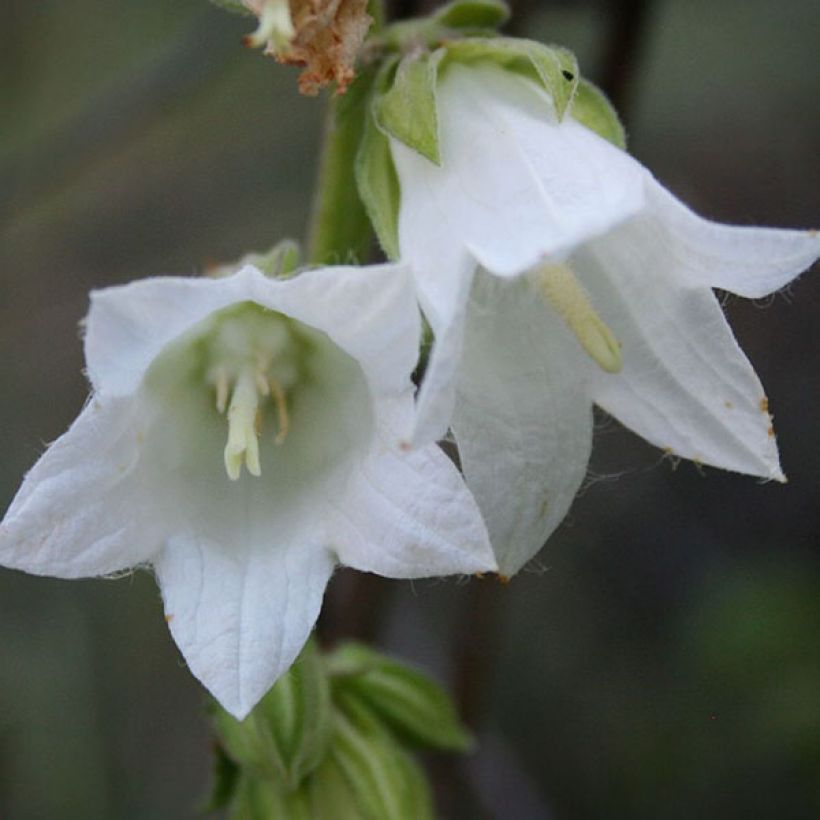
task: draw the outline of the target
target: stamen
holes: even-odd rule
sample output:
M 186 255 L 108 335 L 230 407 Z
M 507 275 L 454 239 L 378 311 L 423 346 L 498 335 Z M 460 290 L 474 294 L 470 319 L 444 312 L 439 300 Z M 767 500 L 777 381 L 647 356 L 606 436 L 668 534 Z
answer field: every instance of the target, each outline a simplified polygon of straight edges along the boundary
M 278 381 L 274 379 L 270 379 L 269 384 L 271 393 L 276 407 L 278 420 L 279 431 L 274 440 L 275 444 L 279 445 L 283 444 L 288 434 L 290 424 L 286 398 L 284 391 Z
M 224 367 L 220 367 L 217 373 L 216 380 L 216 409 L 221 415 L 225 412 L 227 405 L 229 384 L 227 371 Z
M 296 34 L 290 10 L 289 0 L 266 0 L 261 12 L 257 29 L 243 39 L 243 44 L 249 47 L 260 47 L 271 41 L 276 54 L 286 54 Z
M 544 265 L 536 271 L 537 280 L 543 295 L 560 316 L 576 337 L 583 348 L 602 369 L 610 373 L 619 373 L 622 367 L 622 358 L 620 345 L 614 335 L 595 310 L 585 290 L 572 271 L 566 264 Z
M 247 367 L 241 371 L 235 387 L 228 410 L 229 433 L 224 453 L 224 459 L 226 470 L 230 479 L 235 481 L 239 479 L 243 461 L 249 473 L 257 477 L 261 475 L 261 469 L 256 424 L 259 403 L 254 369 Z
M 267 397 L 270 393 L 270 387 L 265 375 L 263 368 L 260 367 L 256 370 L 255 377 L 256 388 L 260 395 Z

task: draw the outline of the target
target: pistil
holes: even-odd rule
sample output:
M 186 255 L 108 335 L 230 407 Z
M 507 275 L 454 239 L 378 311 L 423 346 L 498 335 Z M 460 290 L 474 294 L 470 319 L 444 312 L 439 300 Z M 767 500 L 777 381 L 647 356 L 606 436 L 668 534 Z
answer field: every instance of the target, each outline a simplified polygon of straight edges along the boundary
M 622 367 L 622 358 L 620 345 L 612 332 L 595 310 L 585 290 L 569 266 L 562 264 L 541 266 L 535 273 L 539 288 L 547 301 L 561 317 L 590 357 L 605 371 L 611 373 L 619 373 Z
M 227 412 L 229 429 L 227 442 L 224 453 L 224 462 L 229 478 L 234 481 L 239 479 L 243 462 L 249 474 L 259 477 L 261 473 L 257 425 L 257 416 L 259 412 L 259 396 L 257 390 L 255 369 L 246 366 L 240 373 L 235 386 Z

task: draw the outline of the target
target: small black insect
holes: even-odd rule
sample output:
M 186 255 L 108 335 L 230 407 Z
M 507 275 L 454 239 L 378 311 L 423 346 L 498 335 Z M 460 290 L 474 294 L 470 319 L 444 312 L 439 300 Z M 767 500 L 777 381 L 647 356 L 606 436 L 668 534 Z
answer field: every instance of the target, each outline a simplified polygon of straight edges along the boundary
M 571 72 L 568 70 L 562 70 L 562 74 L 563 76 L 567 81 L 571 81 L 575 79 L 575 75 Z

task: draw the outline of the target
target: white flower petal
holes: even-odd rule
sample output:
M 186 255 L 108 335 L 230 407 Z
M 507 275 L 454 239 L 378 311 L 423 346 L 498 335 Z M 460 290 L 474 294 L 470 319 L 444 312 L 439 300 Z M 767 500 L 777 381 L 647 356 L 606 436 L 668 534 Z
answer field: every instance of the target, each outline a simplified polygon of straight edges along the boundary
M 245 539 L 240 532 L 232 542 L 215 541 L 204 532 L 173 536 L 155 564 L 171 632 L 192 672 L 235 718 L 242 720 L 298 655 L 316 622 L 325 588 L 334 566 L 331 554 L 292 530 L 286 535 L 274 529 L 254 535 L 262 540 Z
M 643 179 L 647 172 L 631 157 L 568 117 L 557 123 L 548 97 L 535 83 L 493 66 L 449 66 L 437 89 L 442 165 L 438 167 L 395 140 L 391 144 L 401 186 L 400 243 L 402 258 L 415 266 L 415 247 L 426 243 L 428 236 L 442 234 L 469 251 L 484 267 L 501 276 L 515 276 L 547 257 L 561 257 L 579 243 L 604 232 L 644 207 Z
M 442 439 L 448 430 L 454 406 L 456 374 L 461 362 L 466 306 L 476 264 L 466 257 L 462 257 L 459 264 L 447 269 L 450 275 L 436 277 L 450 286 L 446 291 L 442 288 L 437 289 L 435 298 L 423 298 L 430 295 L 432 288 L 420 288 L 420 300 L 432 305 L 427 313 L 434 339 L 418 396 L 416 420 L 412 440 L 414 444 L 424 445 Z M 440 273 L 439 269 L 432 267 L 424 269 Z
M 33 573 L 69 578 L 105 575 L 137 565 L 151 558 L 161 545 L 149 496 L 139 477 L 140 442 L 137 415 L 129 402 L 122 400 L 92 400 L 65 434 L 53 443 L 28 474 L 0 526 L 0 564 Z
M 555 313 L 539 300 L 526 278 L 511 282 L 497 279 L 482 272 L 476 278 L 469 307 L 463 364 L 459 376 L 456 407 L 453 424 L 466 480 L 482 510 L 502 575 L 512 575 L 533 557 L 564 517 L 585 475 L 591 447 L 592 411 L 584 375 L 591 369 L 573 336 Z
M 283 312 L 326 333 L 338 346 L 358 362 L 376 395 L 404 392 L 417 361 L 422 321 L 415 306 L 415 291 L 409 269 L 403 265 L 387 264 L 366 267 L 333 267 L 307 271 L 292 279 L 273 283 L 277 288 L 276 299 L 271 298 L 266 306 Z
M 820 257 L 820 236 L 817 231 L 806 231 L 724 225 L 703 219 L 688 208 L 655 180 L 647 178 L 647 205 L 655 220 L 647 225 L 653 224 L 657 233 L 654 242 L 667 245 L 668 266 L 685 285 L 716 287 L 750 298 L 760 298 L 783 287 L 804 271 Z
M 474 500 L 457 469 L 435 444 L 411 451 L 398 452 L 382 447 L 372 453 L 352 480 L 347 494 L 334 511 L 339 522 L 332 528 L 337 552 L 342 563 L 355 568 L 394 578 L 406 578 L 494 571 L 496 566 L 486 529 Z
M 783 479 L 763 389 L 749 362 L 737 344 L 713 292 L 707 287 L 693 288 L 682 281 L 675 259 L 651 217 L 647 215 L 584 247 L 573 260 L 573 267 L 589 290 L 594 303 L 622 345 L 623 369 L 618 375 L 596 374 L 592 394 L 597 403 L 642 437 L 677 456 L 731 470 L 769 478 Z
M 168 344 L 218 310 L 243 301 L 252 301 L 272 310 L 283 312 L 326 333 L 333 341 L 362 364 L 376 392 L 403 389 L 417 358 L 420 322 L 416 311 L 408 307 L 412 302 L 412 284 L 405 269 L 393 264 L 363 268 L 326 268 L 309 271 L 288 280 L 271 280 L 249 265 L 231 277 L 213 279 L 174 277 L 153 278 L 93 292 L 85 342 L 89 376 L 96 391 L 123 396 L 136 390 L 151 363 Z

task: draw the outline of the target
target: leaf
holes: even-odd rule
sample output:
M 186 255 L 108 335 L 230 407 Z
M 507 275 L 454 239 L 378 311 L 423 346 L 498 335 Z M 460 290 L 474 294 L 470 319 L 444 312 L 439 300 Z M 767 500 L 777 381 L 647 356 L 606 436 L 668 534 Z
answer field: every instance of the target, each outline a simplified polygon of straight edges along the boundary
M 231 801 L 237 789 L 240 777 L 240 770 L 234 762 L 225 752 L 220 743 L 214 743 L 214 752 L 212 782 L 210 793 L 203 807 L 203 812 L 211 812 L 226 807 Z
M 616 111 L 602 91 L 585 79 L 581 79 L 572 103 L 571 114 L 573 118 L 620 148 L 626 149 L 626 136 L 625 131 Z
M 571 51 L 560 47 L 544 45 L 535 41 L 516 38 L 499 37 L 495 38 L 467 38 L 448 43 L 446 60 L 459 62 L 490 61 L 504 68 L 521 74 L 539 83 L 551 96 L 558 119 L 562 119 L 575 93 L 579 75 L 577 62 Z
M 380 128 L 437 165 L 440 164 L 438 121 L 436 105 L 436 88 L 439 62 L 445 54 L 444 50 L 439 50 L 430 55 L 423 53 L 409 55 L 401 60 L 390 88 L 383 93 L 378 93 L 373 104 L 375 119 Z
M 334 719 L 334 738 L 330 757 L 353 794 L 362 817 L 368 820 L 427 820 L 432 817 L 432 804 L 426 778 L 417 765 L 393 738 L 373 724 L 365 725 L 353 721 L 341 708 Z
M 441 686 L 419 671 L 382 655 L 362 645 L 350 643 L 337 649 L 329 661 L 335 702 L 339 699 L 341 693 L 366 707 L 401 737 L 409 742 L 422 746 L 464 752 L 473 746 L 472 738 L 461 724 L 449 697 Z
M 381 245 L 388 258 L 395 260 L 399 257 L 398 221 L 400 198 L 400 186 L 393 162 L 388 138 L 377 125 L 373 111 L 369 107 L 358 152 L 355 161 L 355 177 L 357 189 Z M 376 90 L 386 87 L 396 66 L 394 59 L 384 65 L 376 82 Z

